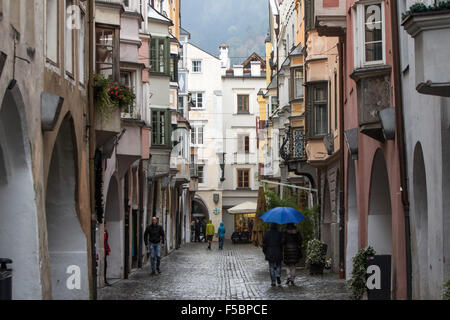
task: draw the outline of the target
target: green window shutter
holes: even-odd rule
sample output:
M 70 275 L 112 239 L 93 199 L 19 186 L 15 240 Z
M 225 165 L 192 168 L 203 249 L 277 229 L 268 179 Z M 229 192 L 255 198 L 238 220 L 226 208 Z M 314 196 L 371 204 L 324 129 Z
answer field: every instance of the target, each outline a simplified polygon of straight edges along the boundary
M 306 18 L 305 16 L 306 22 L 306 31 L 308 31 L 314 29 L 315 29 L 314 12 L 314 1 L 312 0 L 305 0 L 305 12 Z
M 306 124 L 306 134 L 307 138 L 311 138 L 313 136 L 312 131 L 312 97 L 313 89 L 309 84 L 306 89 L 306 100 L 305 98 L 306 104 L 305 108 Z
M 169 38 L 165 38 L 164 41 L 164 55 L 163 60 L 164 58 L 165 72 L 163 73 L 167 74 L 170 74 L 170 45 Z

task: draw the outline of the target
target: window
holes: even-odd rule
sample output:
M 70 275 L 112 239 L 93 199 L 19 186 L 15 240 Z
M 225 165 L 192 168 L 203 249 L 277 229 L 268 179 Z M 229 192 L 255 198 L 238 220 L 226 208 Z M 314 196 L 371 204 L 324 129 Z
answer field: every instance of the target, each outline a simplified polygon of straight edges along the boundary
M 379 3 L 359 4 L 356 9 L 355 20 L 355 67 L 362 67 L 377 64 L 383 64 L 385 59 L 385 38 L 384 34 L 385 30 L 384 21 L 384 2 L 377 2 Z
M 178 65 L 177 61 L 178 56 L 176 55 L 171 55 L 170 58 L 170 81 L 173 82 L 178 82 Z
M 65 69 L 69 74 L 73 75 L 74 71 L 73 64 L 73 60 L 74 55 L 73 48 L 74 47 L 73 42 L 73 37 L 74 29 L 70 23 L 68 23 L 70 16 L 74 14 L 73 9 L 73 0 L 66 0 L 65 21 L 66 21 L 65 26 Z
M 179 96 L 178 99 L 178 104 L 177 108 L 178 112 L 184 116 L 184 98 L 183 96 Z
M 167 110 L 152 110 L 152 144 L 154 145 L 167 146 L 169 141 L 169 127 L 168 114 L 169 114 Z
M 59 62 L 58 61 L 58 0 L 47 0 L 46 7 L 46 55 L 48 59 L 55 63 Z
M 78 63 L 79 75 L 78 77 L 81 84 L 85 84 L 85 21 L 86 21 L 84 12 L 81 11 L 80 22 L 80 28 L 78 34 L 78 56 L 79 54 Z
M 270 114 L 273 114 L 278 107 L 278 101 L 277 96 L 272 96 L 271 99 L 271 110 Z
M 194 145 L 203 145 L 204 143 L 204 126 L 193 126 L 191 129 L 191 143 Z
M 115 30 L 113 29 L 96 26 L 96 72 L 100 73 L 104 77 L 117 81 L 119 79 L 115 79 L 116 69 L 116 62 L 114 56 L 115 51 L 118 49 L 116 43 Z
M 300 68 L 296 68 L 298 69 L 294 69 L 294 75 L 293 79 L 294 83 L 293 87 L 294 93 L 293 99 L 299 99 L 303 98 L 304 94 L 303 89 L 303 70 Z
M 192 63 L 192 72 L 197 73 L 201 73 L 202 71 L 202 61 L 198 60 L 193 60 Z
M 306 156 L 305 151 L 305 142 L 304 138 L 303 129 L 297 129 L 293 130 L 293 157 L 296 158 L 303 158 Z
M 250 170 L 248 169 L 238 169 L 237 172 L 237 188 L 250 188 L 249 178 L 250 172 Z
M 203 184 L 205 183 L 205 165 L 198 165 L 197 173 L 198 175 L 198 183 Z
M 314 128 L 314 135 L 323 135 L 327 134 L 328 130 L 327 100 L 327 84 L 325 83 L 320 85 L 313 87 L 313 106 Z
M 169 61 L 170 57 L 169 50 L 169 43 L 167 38 L 152 37 L 150 47 L 150 62 L 151 72 L 166 74 L 170 73 L 169 72 Z
M 193 109 L 203 109 L 203 105 L 204 95 L 202 92 L 193 92 L 192 95 L 192 102 L 194 106 Z
M 196 164 L 196 156 L 193 154 L 191 154 L 190 157 L 190 173 L 191 177 L 197 177 L 198 175 L 198 166 Z
M 237 96 L 238 110 L 237 108 L 238 113 L 249 113 L 249 95 L 239 95 Z
M 250 151 L 250 142 L 249 135 L 238 135 L 238 153 L 242 154 L 243 153 L 249 153 Z
M 127 86 L 133 90 L 134 94 L 136 94 L 135 80 L 135 76 L 134 72 L 130 71 L 121 71 L 120 74 L 120 84 L 123 86 Z M 132 113 L 133 106 L 130 106 L 128 110 L 124 110 L 122 111 L 131 115 Z

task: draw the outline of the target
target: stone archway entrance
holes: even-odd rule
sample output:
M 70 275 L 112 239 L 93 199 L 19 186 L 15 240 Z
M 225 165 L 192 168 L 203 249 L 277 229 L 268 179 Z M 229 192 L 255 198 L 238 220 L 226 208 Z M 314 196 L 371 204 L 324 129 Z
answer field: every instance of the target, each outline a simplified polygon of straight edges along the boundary
M 347 191 L 348 199 L 348 206 L 347 210 L 348 214 L 347 225 L 347 235 L 346 258 L 346 279 L 350 279 L 353 268 L 353 258 L 356 254 L 358 250 L 358 214 L 357 203 L 356 186 L 356 182 L 355 167 L 354 160 L 350 159 L 348 161 L 348 187 Z
M 72 119 L 67 115 L 62 122 L 54 146 L 47 180 L 46 199 L 46 211 L 48 238 L 48 247 L 50 258 L 50 267 L 53 299 L 89 299 L 88 266 L 87 239 L 81 228 L 80 221 L 78 217 L 76 150 L 74 130 Z
M 105 211 L 105 221 L 108 234 L 109 246 L 111 251 L 109 256 L 107 258 L 107 268 L 106 279 L 118 279 L 123 278 L 123 261 L 124 263 L 123 250 L 124 241 L 123 236 L 123 221 L 120 208 L 119 185 L 116 178 L 112 177 L 109 184 L 106 200 Z
M 428 211 L 427 188 L 427 183 L 423 151 L 420 143 L 417 143 L 414 152 L 413 175 L 413 185 L 414 209 L 412 213 L 413 226 L 412 246 L 413 256 L 415 261 L 412 265 L 413 271 L 413 298 L 418 299 L 424 299 L 428 298 L 428 267 L 429 263 L 428 246 Z
M 6 92 L 0 108 L 0 258 L 10 258 L 13 262 L 9 267 L 13 268 L 14 274 L 12 280 L 12 299 L 41 299 L 42 295 L 39 265 L 39 257 L 37 212 L 31 167 L 31 163 L 28 137 L 20 111 L 25 111 L 19 88 L 16 86 Z
M 195 197 L 192 201 L 192 221 L 196 221 L 196 219 L 199 219 L 201 223 L 203 223 L 205 227 L 200 229 L 201 235 L 202 233 L 202 229 L 205 229 L 208 222 L 210 218 L 209 212 L 207 207 L 203 200 L 197 197 Z

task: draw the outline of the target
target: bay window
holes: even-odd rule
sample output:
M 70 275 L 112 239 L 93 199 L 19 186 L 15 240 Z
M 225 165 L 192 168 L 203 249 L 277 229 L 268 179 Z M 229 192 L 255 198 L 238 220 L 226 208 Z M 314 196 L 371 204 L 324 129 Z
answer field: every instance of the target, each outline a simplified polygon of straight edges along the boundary
M 169 121 L 169 111 L 164 109 L 156 110 L 152 110 L 152 146 L 168 146 L 170 136 Z
M 168 38 L 156 37 L 152 37 L 150 44 L 150 62 L 151 72 L 165 74 L 169 74 L 170 63 L 169 42 Z

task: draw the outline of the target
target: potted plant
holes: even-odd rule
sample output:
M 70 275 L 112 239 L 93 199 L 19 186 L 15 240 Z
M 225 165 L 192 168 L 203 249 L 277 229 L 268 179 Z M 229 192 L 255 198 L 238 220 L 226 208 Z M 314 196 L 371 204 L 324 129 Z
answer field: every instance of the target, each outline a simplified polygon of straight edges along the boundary
M 126 112 L 132 114 L 134 104 L 136 97 L 132 89 L 127 86 L 123 86 L 119 84 L 115 83 L 111 83 L 109 79 L 104 77 L 100 74 L 95 74 L 94 79 L 94 93 L 95 101 L 96 105 L 104 118 L 108 118 L 115 110 L 119 109 L 125 113 L 124 109 L 126 109 Z
M 358 251 L 358 252 L 353 259 L 353 264 L 352 277 L 347 283 L 348 288 L 351 292 L 351 298 L 355 300 L 360 300 L 363 296 L 366 291 L 366 286 L 367 276 L 366 272 L 367 268 L 368 259 L 376 254 L 375 250 L 370 246 L 369 246 Z
M 442 96 L 450 96 L 450 64 L 447 63 L 448 53 L 450 50 L 450 1 L 441 1 L 441 2 L 428 6 L 422 3 L 417 3 L 411 6 L 402 16 L 402 25 L 407 33 L 414 38 L 416 90 L 421 93 Z
M 132 114 L 133 112 L 134 102 L 136 97 L 132 89 L 127 86 L 123 86 L 118 84 L 114 84 L 110 86 L 109 85 L 108 90 L 111 100 L 115 104 L 117 105 L 122 112 L 126 112 Z
M 313 239 L 308 241 L 306 253 L 306 264 L 310 270 L 310 274 L 323 274 L 323 270 L 325 265 L 326 253 L 327 248 L 326 244 L 321 241 L 317 239 Z
M 450 280 L 448 280 L 444 283 L 443 290 L 443 300 L 450 300 Z

